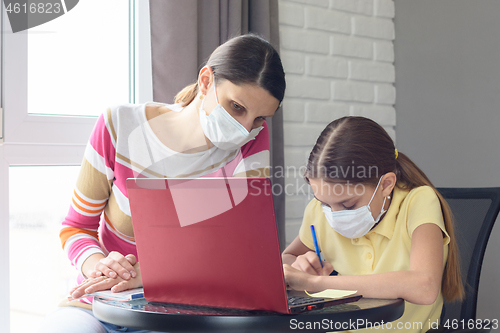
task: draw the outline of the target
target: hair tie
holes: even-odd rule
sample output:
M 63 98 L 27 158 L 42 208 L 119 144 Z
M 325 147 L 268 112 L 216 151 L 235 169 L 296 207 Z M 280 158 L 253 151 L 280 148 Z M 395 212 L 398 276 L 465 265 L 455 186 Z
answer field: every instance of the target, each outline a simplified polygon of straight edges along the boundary
M 395 147 L 395 159 L 399 158 L 398 157 L 398 151 Z

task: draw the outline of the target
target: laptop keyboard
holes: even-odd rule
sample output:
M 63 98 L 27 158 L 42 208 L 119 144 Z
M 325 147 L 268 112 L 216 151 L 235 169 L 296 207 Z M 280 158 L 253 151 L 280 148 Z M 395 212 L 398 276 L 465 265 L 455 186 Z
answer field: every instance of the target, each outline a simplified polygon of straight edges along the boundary
M 323 298 L 312 297 L 292 296 L 288 296 L 288 302 L 289 306 L 294 306 L 307 304 L 311 303 L 315 303 L 326 300 Z

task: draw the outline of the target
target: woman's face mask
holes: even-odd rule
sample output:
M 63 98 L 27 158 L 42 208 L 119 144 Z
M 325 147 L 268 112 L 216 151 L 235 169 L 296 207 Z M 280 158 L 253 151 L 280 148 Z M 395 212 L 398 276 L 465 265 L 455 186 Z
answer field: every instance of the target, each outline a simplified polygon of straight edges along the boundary
M 217 104 L 209 116 L 203 109 L 205 99 L 203 99 L 199 110 L 199 114 L 201 126 L 206 137 L 217 147 L 224 150 L 236 150 L 248 142 L 254 139 L 263 128 L 263 126 L 252 129 L 250 132 L 226 111 L 218 101 L 217 92 L 214 79 L 214 93 Z
M 368 233 L 376 223 L 378 223 L 381 217 L 386 211 L 383 209 L 385 205 L 386 200 L 385 196 L 383 202 L 381 211 L 375 219 L 374 218 L 371 211 L 370 205 L 380 184 L 382 177 L 381 177 L 368 204 L 357 209 L 353 210 L 348 210 L 332 211 L 331 208 L 323 204 L 323 211 L 328 222 L 334 230 L 345 237 L 352 239 L 362 237 Z

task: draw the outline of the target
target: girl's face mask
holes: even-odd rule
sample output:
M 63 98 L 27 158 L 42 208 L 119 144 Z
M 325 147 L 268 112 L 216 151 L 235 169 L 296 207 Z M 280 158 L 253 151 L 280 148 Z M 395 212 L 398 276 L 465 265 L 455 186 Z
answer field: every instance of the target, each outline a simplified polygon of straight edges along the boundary
M 236 150 L 248 142 L 254 139 L 263 128 L 263 126 L 253 129 L 250 132 L 224 109 L 219 103 L 216 90 L 215 81 L 214 82 L 214 92 L 217 105 L 208 117 L 207 114 L 203 109 L 205 99 L 204 98 L 199 110 L 199 114 L 201 126 L 205 135 L 212 143 L 212 144 L 220 149 L 227 150 Z
M 337 232 L 345 237 L 353 239 L 361 237 L 367 234 L 380 219 L 380 217 L 387 211 L 383 210 L 386 200 L 385 196 L 380 214 L 374 220 L 371 210 L 370 205 L 380 184 L 382 177 L 381 177 L 369 202 L 367 205 L 354 210 L 350 210 L 332 211 L 330 207 L 323 205 L 323 211 L 327 220 L 332 228 Z

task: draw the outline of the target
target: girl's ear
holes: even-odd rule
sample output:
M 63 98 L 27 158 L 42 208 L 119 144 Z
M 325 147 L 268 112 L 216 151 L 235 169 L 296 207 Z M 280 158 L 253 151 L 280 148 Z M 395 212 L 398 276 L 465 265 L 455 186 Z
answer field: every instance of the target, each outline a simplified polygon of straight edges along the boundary
M 209 66 L 204 66 L 200 71 L 198 78 L 198 84 L 200 91 L 202 95 L 206 95 L 210 86 L 213 81 L 213 71 L 211 67 Z
M 397 178 L 395 174 L 396 173 L 390 172 L 386 174 L 383 177 L 382 182 L 381 180 L 382 193 L 384 197 L 390 196 L 392 191 L 396 184 Z

